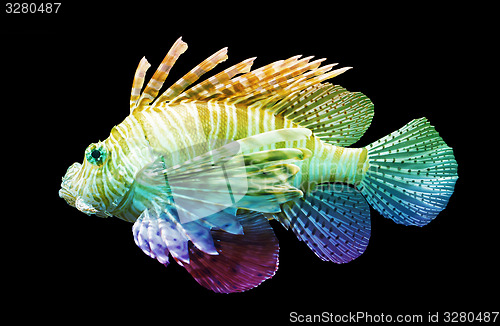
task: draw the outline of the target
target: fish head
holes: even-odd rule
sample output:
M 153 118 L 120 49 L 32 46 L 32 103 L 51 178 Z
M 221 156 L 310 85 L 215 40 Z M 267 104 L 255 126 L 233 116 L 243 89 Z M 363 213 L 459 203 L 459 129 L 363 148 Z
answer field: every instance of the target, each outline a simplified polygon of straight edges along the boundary
M 133 183 L 135 175 L 148 160 L 147 155 L 143 155 L 143 146 L 130 139 L 123 139 L 118 144 L 108 139 L 102 142 L 90 144 L 85 151 L 83 163 L 74 163 L 67 170 L 62 180 L 59 196 L 64 199 L 71 206 L 88 215 L 95 214 L 101 217 L 114 216 L 113 212 L 117 206 L 127 193 Z
M 98 187 L 104 185 L 106 176 L 106 166 L 110 157 L 107 149 L 103 141 L 89 145 L 85 151 L 85 155 L 83 163 L 74 162 L 68 169 L 62 179 L 61 188 L 59 191 L 59 196 L 64 199 L 69 205 L 74 207 L 88 215 L 95 214 L 102 217 L 109 216 L 106 203 L 100 196 L 103 191 Z

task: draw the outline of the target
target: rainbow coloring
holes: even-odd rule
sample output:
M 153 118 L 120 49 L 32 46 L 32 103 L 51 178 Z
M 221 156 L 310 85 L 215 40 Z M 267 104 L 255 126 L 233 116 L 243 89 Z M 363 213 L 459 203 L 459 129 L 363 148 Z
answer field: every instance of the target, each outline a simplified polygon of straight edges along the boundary
M 346 263 L 360 256 L 368 245 L 370 234 L 370 205 L 384 216 L 404 225 L 426 226 L 446 207 L 457 179 L 457 165 L 453 153 L 426 118 L 416 119 L 389 135 L 363 148 L 350 148 L 369 128 L 373 115 L 373 104 L 365 95 L 325 82 L 350 68 L 332 69 L 334 64 L 321 66 L 324 59 L 296 56 L 251 70 L 255 58 L 247 59 L 197 84 L 197 79 L 228 58 L 226 47 L 206 59 L 158 96 L 161 88 L 175 62 L 188 48 L 179 37 L 141 93 L 149 65 L 145 57 L 140 61 L 132 85 L 129 117 L 112 129 L 109 138 L 87 146 L 83 162 L 71 165 L 63 178 L 59 195 L 82 212 L 103 217 L 114 216 L 133 223 L 132 229 L 135 242 L 146 254 L 168 266 L 170 256 L 193 276 L 199 284 L 216 292 L 227 293 L 249 290 L 274 275 L 278 267 L 278 242 L 269 223 L 273 219 L 294 232 L 320 259 L 337 263 Z

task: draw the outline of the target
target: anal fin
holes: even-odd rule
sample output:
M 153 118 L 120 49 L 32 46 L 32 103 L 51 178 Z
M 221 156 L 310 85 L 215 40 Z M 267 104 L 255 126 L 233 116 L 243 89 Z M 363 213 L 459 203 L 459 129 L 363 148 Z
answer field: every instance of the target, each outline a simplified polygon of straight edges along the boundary
M 357 258 L 365 251 L 369 241 L 371 229 L 369 207 L 359 191 L 354 188 L 344 184 L 321 184 L 314 191 L 300 199 L 282 205 L 282 211 L 276 218 L 286 227 L 290 226 L 299 239 L 304 241 L 315 254 L 323 260 L 338 263 L 345 263 Z

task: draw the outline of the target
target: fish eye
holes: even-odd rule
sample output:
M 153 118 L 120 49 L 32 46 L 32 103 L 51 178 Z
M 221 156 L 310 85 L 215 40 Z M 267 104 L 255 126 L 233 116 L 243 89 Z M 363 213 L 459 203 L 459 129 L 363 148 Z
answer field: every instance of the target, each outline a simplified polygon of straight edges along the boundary
M 95 165 L 100 165 L 105 161 L 107 154 L 106 150 L 102 143 L 96 143 L 98 144 L 93 144 L 89 145 L 85 152 L 85 155 L 88 162 Z
M 100 158 L 101 155 L 99 150 L 95 149 L 91 152 L 91 156 L 95 159 L 96 159 L 96 160 Z

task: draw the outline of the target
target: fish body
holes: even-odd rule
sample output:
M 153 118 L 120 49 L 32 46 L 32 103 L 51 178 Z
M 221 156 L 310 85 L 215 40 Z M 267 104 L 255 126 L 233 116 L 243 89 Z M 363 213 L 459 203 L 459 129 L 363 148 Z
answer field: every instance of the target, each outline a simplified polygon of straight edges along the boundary
M 266 110 L 235 105 L 226 105 L 217 103 L 189 102 L 170 107 L 166 105 L 153 110 L 142 111 L 137 118 L 141 122 L 152 147 L 159 152 L 182 153 L 183 149 L 190 148 L 193 152 L 186 152 L 180 157 L 172 158 L 172 164 L 177 164 L 214 149 L 209 147 L 195 147 L 196 144 L 208 144 L 207 139 L 218 139 L 237 140 L 274 130 L 286 128 L 297 128 L 301 126 L 280 115 L 277 116 Z M 360 180 L 362 174 L 351 174 L 353 167 L 366 162 L 366 150 L 337 146 L 327 143 L 313 135 L 307 139 L 274 143 L 254 149 L 248 152 L 262 151 L 280 148 L 306 148 L 312 152 L 311 158 L 300 162 L 301 168 L 294 180 L 294 185 L 306 190 L 308 183 L 339 182 L 345 182 L 353 184 Z M 338 172 L 333 170 L 332 166 L 339 166 Z
M 339 263 L 349 262 L 363 253 L 370 238 L 369 203 L 384 216 L 401 224 L 422 226 L 430 222 L 447 204 L 457 178 L 457 165 L 452 151 L 425 118 L 415 120 L 388 136 L 363 148 L 348 147 L 357 141 L 369 126 L 373 115 L 373 104 L 367 97 L 323 81 L 344 72 L 347 68 L 330 71 L 333 65 L 321 66 L 323 59 L 292 57 L 251 71 L 254 58 L 247 59 L 192 87 L 202 75 L 227 59 L 227 48 L 222 49 L 202 62 L 158 97 L 159 91 L 178 57 L 188 48 L 180 38 L 171 49 L 147 85 L 142 89 L 149 64 L 143 57 L 135 74 L 131 95 L 130 116 L 112 129 L 109 138 L 88 147 L 82 164 L 72 164 L 64 177 L 59 194 L 71 205 L 88 214 L 117 217 L 132 223 L 135 243 L 148 255 L 167 265 L 170 256 L 187 269 L 200 284 L 214 291 L 228 293 L 248 290 L 274 275 L 278 265 L 278 242 L 267 220 L 274 219 L 290 229 L 322 259 Z

